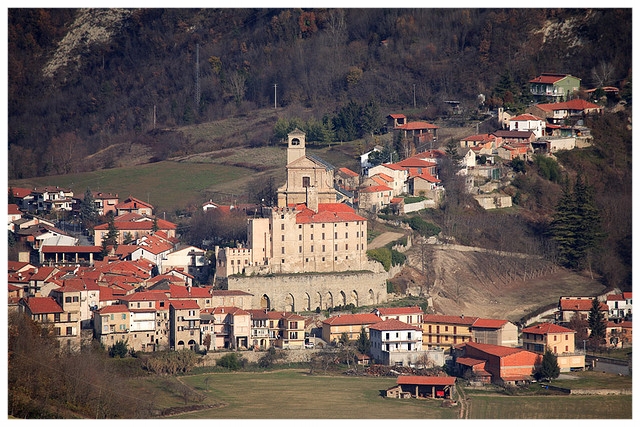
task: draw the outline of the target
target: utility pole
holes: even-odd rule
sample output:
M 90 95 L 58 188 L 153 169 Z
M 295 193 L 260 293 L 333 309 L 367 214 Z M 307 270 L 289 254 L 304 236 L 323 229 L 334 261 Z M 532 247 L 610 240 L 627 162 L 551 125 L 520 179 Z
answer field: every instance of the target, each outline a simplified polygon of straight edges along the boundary
M 274 84 L 274 109 L 277 109 L 277 84 Z

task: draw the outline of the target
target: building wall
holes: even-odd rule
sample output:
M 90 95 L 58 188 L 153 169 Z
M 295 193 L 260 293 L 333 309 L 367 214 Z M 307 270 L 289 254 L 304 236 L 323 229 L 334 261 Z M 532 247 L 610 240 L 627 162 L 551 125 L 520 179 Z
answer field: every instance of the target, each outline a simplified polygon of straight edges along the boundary
M 229 290 L 240 290 L 251 294 L 251 308 L 267 308 L 282 311 L 294 311 L 315 310 L 317 306 L 323 309 L 351 303 L 357 306 L 379 304 L 387 301 L 386 281 L 389 275 L 383 270 L 379 272 L 364 271 L 307 275 L 237 276 L 229 276 L 227 286 Z

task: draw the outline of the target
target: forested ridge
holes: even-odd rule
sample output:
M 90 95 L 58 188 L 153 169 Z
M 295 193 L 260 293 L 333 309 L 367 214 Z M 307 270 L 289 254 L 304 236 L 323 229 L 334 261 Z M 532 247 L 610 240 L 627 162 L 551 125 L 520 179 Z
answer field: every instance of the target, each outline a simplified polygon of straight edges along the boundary
M 585 89 L 607 85 L 626 87 L 631 79 L 631 9 L 104 9 L 9 9 L 8 21 L 9 179 L 85 171 L 114 165 L 86 159 L 90 155 L 115 144 L 145 144 L 154 150 L 156 161 L 169 157 L 184 145 L 185 136 L 159 131 L 229 117 L 240 117 L 261 109 L 299 107 L 309 110 L 318 122 L 325 121 L 350 102 L 375 104 L 383 115 L 415 106 L 410 118 L 435 120 L 447 114 L 447 100 L 457 100 L 470 111 L 477 107 L 479 94 L 484 95 L 487 108 L 502 106 L 516 110 L 528 103 L 527 81 L 543 72 L 559 72 L 579 76 Z M 259 138 L 265 145 L 273 135 L 267 130 Z M 257 141 L 234 141 L 240 145 Z

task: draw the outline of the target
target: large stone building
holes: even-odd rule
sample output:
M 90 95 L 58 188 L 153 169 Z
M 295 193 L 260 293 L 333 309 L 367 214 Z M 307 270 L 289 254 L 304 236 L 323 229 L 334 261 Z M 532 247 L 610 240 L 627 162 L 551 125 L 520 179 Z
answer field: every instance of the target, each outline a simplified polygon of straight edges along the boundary
M 386 300 L 386 276 L 379 263 L 367 260 L 367 219 L 357 214 L 355 210 L 346 204 L 337 202 L 337 194 L 334 188 L 334 167 L 315 157 L 305 153 L 305 134 L 297 129 L 288 135 L 287 161 L 287 182 L 278 189 L 278 207 L 263 207 L 260 217 L 248 219 L 247 245 L 242 247 L 230 248 L 216 247 L 216 278 L 227 282 L 226 288 L 245 291 L 254 296 L 253 308 L 268 308 L 282 310 L 293 310 L 323 308 L 353 302 L 357 305 L 366 299 L 368 303 L 379 303 Z M 368 275 L 365 283 L 337 287 L 342 281 L 323 278 L 321 290 L 305 277 L 298 277 L 299 284 L 291 284 L 291 277 L 287 278 L 288 288 L 271 282 L 266 288 L 261 278 L 273 275 L 285 275 L 305 273 L 342 273 L 347 272 L 364 272 Z M 256 280 L 239 280 L 242 276 Z
M 338 272 L 371 269 L 366 255 L 367 243 L 367 219 L 357 214 L 354 209 L 343 203 L 337 203 L 334 187 L 334 168 L 321 160 L 305 154 L 305 134 L 297 130 L 289 134 L 287 156 L 287 181 L 278 191 L 278 207 L 262 209 L 262 218 L 252 218 L 248 220 L 247 247 L 227 248 L 216 248 L 216 277 L 223 278 L 236 274 L 254 274 Z

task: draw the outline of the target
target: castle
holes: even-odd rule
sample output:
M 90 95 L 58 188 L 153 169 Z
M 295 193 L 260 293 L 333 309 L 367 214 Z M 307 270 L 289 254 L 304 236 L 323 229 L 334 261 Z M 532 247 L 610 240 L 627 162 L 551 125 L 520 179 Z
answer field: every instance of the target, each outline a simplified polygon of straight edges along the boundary
M 293 310 L 323 308 L 346 304 L 379 303 L 381 298 L 386 300 L 386 278 L 374 278 L 375 285 L 369 283 L 368 275 L 381 276 L 381 265 L 367 259 L 367 219 L 357 214 L 354 209 L 343 203 L 338 203 L 334 184 L 334 167 L 314 156 L 306 154 L 304 133 L 296 129 L 288 135 L 286 183 L 278 189 L 278 207 L 263 207 L 262 217 L 248 219 L 247 247 L 225 248 L 215 247 L 217 279 L 226 279 L 228 289 L 241 290 L 254 294 L 256 298 L 256 308 L 269 308 Z M 291 283 L 291 278 L 287 278 L 288 287 L 294 286 L 291 293 L 272 281 L 264 289 L 260 287 L 261 295 L 256 295 L 256 285 L 260 280 L 247 281 L 240 279 L 274 275 L 297 274 L 341 273 L 342 278 L 347 272 L 358 272 L 365 289 L 358 285 L 358 289 L 342 289 L 350 282 L 328 277 L 320 280 L 344 284 L 338 289 L 332 289 L 331 285 L 322 292 L 302 289 L 308 286 L 316 287 L 308 277 L 299 282 L 307 284 L 300 289 Z M 279 294 L 284 293 L 279 304 L 268 296 L 269 289 Z

